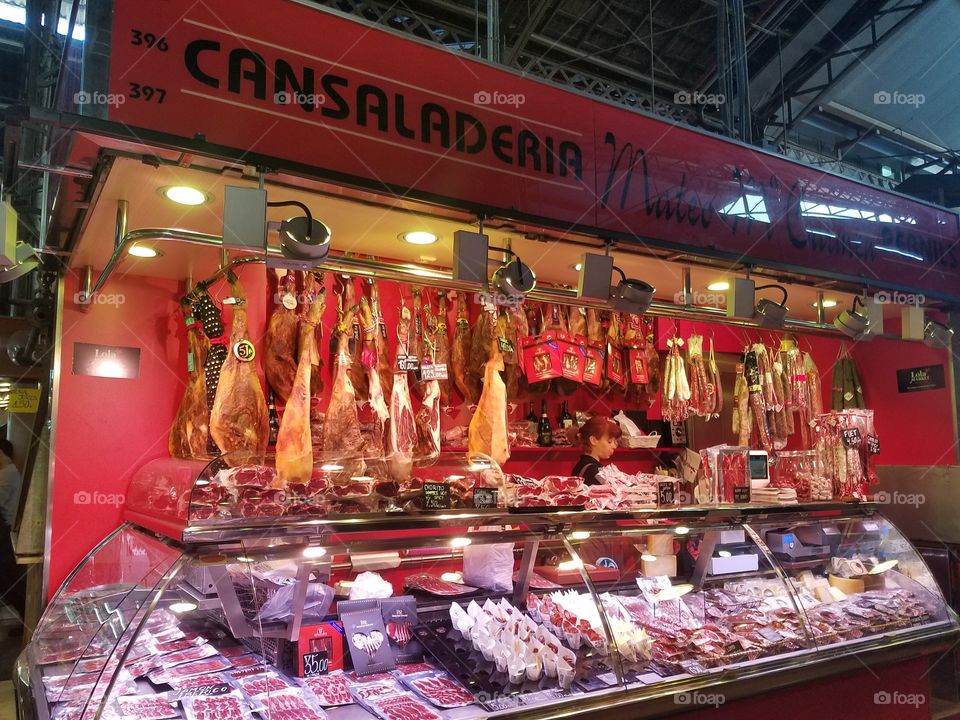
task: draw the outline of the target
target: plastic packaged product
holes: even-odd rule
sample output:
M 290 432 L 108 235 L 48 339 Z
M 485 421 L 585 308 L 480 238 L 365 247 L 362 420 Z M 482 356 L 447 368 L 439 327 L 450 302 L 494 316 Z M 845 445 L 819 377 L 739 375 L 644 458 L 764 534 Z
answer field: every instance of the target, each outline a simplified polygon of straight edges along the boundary
M 474 545 L 467 546 L 463 550 L 463 576 L 466 583 L 475 587 L 482 588 L 496 592 L 513 592 L 513 573 L 515 561 L 513 543 L 496 543 L 498 544 Z
M 431 671 L 403 677 L 402 682 L 408 687 L 437 707 L 444 708 L 460 707 L 471 704 L 475 701 L 474 697 L 446 673 L 441 671 Z
M 263 658 L 254 654 L 245 654 L 232 657 L 230 659 L 235 669 L 242 669 L 262 666 L 265 670 L 267 666 Z
M 165 720 L 169 718 L 179 718 L 180 714 L 176 707 L 168 700 L 167 694 L 163 693 L 155 695 L 121 696 L 116 700 L 122 715 L 126 718 L 134 718 L 138 720 Z
M 393 588 L 391 584 L 382 578 L 378 573 L 372 572 L 363 572 L 358 575 L 353 582 L 350 591 L 350 600 L 368 599 L 372 598 L 377 599 L 390 598 L 393 594 Z
M 354 699 L 350 692 L 346 677 L 343 672 L 335 672 L 327 675 L 321 675 L 298 679 L 298 683 L 312 693 L 318 704 L 325 707 L 345 705 L 354 703 Z
M 160 670 L 149 674 L 148 677 L 153 684 L 167 684 L 177 679 L 206 674 L 215 673 L 231 668 L 233 664 L 228 660 L 219 656 L 212 657 Z
M 212 646 L 208 644 L 203 644 L 162 655 L 160 658 L 161 665 L 165 668 L 171 668 L 175 666 L 213 656 L 218 654 L 216 649 Z
M 153 647 L 154 652 L 161 654 L 172 653 L 193 648 L 207 644 L 207 639 L 197 634 L 189 634 L 182 638 L 174 640 L 162 641 L 154 640 Z
M 404 580 L 405 586 L 409 588 L 423 591 L 434 595 L 443 596 L 454 596 L 475 593 L 477 588 L 466 585 L 450 582 L 441 579 L 439 576 L 427 573 L 413 575 L 409 576 Z
M 233 692 L 226 694 L 214 696 L 188 697 L 182 699 L 181 701 L 187 720 L 253 720 L 250 710 L 240 694 Z
M 205 674 L 171 680 L 170 685 L 177 690 L 189 690 L 216 686 L 226 684 L 234 688 L 235 684 L 234 680 L 227 675 L 218 673 L 216 674 Z
M 299 690 L 291 689 L 273 693 L 257 698 L 262 704 L 263 708 L 259 713 L 267 720 L 324 720 L 328 717 L 324 711 L 309 701 Z
M 369 707 L 376 715 L 384 720 L 443 720 L 441 716 L 414 696 L 407 693 L 401 693 L 376 699 L 369 703 Z
M 273 672 L 267 672 L 237 679 L 236 683 L 249 697 L 256 698 L 267 693 L 275 693 L 280 691 L 289 689 L 291 686 L 287 680 L 278 674 Z

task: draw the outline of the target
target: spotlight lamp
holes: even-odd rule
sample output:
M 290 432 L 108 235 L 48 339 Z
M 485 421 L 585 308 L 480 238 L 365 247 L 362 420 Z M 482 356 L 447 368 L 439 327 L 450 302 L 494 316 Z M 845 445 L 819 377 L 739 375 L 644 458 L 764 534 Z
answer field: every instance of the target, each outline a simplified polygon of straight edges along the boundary
M 656 288 L 645 281 L 626 277 L 624 271 L 616 266 L 612 268 L 620 275 L 621 279 L 617 286 L 611 290 L 609 301 L 610 305 L 614 310 L 631 314 L 644 314 L 649 308 L 653 301 Z
M 863 313 L 857 312 L 857 306 L 864 308 L 864 304 L 860 296 L 855 296 L 851 308 L 840 313 L 834 321 L 834 326 L 849 338 L 856 340 L 862 339 L 867 331 L 868 321 L 868 317 Z
M 331 232 L 329 227 L 324 223 L 314 218 L 308 207 L 299 201 L 278 201 L 267 203 L 268 207 L 277 207 L 292 206 L 300 208 L 305 214 L 281 221 L 280 228 L 281 247 L 285 255 L 293 259 L 319 261 L 324 259 L 329 252 Z
M 506 296 L 524 296 L 533 290 L 536 285 L 536 276 L 532 269 L 522 261 L 512 250 L 496 247 L 490 247 L 490 249 L 502 251 L 512 257 L 495 271 L 491 279 L 491 285 Z
M 774 289 L 779 290 L 783 296 L 783 300 L 779 303 L 764 297 L 758 301 L 755 308 L 754 318 L 760 327 L 768 329 L 782 329 L 788 312 L 786 305 L 788 295 L 786 290 L 783 286 L 775 284 L 757 286 L 755 290 Z
M 949 349 L 951 345 L 954 333 L 953 329 L 937 321 L 930 320 L 926 323 L 923 333 L 923 343 L 929 347 L 941 349 Z

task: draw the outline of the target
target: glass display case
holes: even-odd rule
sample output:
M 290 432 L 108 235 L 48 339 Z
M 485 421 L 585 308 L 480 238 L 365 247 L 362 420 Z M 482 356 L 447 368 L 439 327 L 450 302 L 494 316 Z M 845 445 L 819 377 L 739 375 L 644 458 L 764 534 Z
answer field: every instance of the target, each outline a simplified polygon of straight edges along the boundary
M 226 718 L 381 718 L 388 720 L 597 714 L 629 704 L 631 716 L 656 716 L 673 693 L 723 686 L 744 694 L 856 666 L 867 655 L 894 659 L 920 654 L 951 641 L 959 628 L 923 561 L 899 531 L 867 505 L 697 507 L 629 512 L 508 509 L 481 492 L 482 507 L 430 509 L 426 496 L 392 512 L 272 517 L 240 510 L 253 480 L 224 481 L 236 469 L 146 466 L 130 486 L 126 523 L 91 553 L 54 598 L 18 665 L 18 697 L 26 717 L 66 719 L 128 717 L 143 720 Z M 462 483 L 464 500 L 496 484 L 498 469 L 475 459 L 433 466 L 437 477 Z M 266 482 L 257 501 L 278 502 L 275 489 Z

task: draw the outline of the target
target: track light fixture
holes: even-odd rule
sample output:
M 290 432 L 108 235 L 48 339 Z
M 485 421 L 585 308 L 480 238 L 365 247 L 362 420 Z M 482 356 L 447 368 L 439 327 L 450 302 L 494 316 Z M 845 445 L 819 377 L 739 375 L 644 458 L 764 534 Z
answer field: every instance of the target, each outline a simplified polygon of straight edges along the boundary
M 779 329 L 783 327 L 788 311 L 786 304 L 788 295 L 786 290 L 783 286 L 775 284 L 757 286 L 755 290 L 774 289 L 778 290 L 783 294 L 783 299 L 781 303 L 765 298 L 760 299 L 755 306 L 754 318 L 759 326 L 768 329 Z
M 951 345 L 954 333 L 953 329 L 937 321 L 930 320 L 926 323 L 923 333 L 923 343 L 929 347 L 941 349 L 949 349 Z
M 506 296 L 523 296 L 532 291 L 536 285 L 536 276 L 532 269 L 527 265 L 510 249 L 491 246 L 489 249 L 498 250 L 512 257 L 495 271 L 491 279 L 491 285 Z
M 611 290 L 609 301 L 611 307 L 618 311 L 633 314 L 643 314 L 648 310 L 653 300 L 656 291 L 655 287 L 648 283 L 643 281 L 626 277 L 624 272 L 618 266 L 613 266 L 613 270 L 621 276 L 621 280 L 617 286 Z
M 842 311 L 834 321 L 834 326 L 849 338 L 856 340 L 862 339 L 866 333 L 869 319 L 866 314 L 857 312 L 857 307 L 866 308 L 860 296 L 855 296 L 851 308 L 852 309 Z
M 325 259 L 329 251 L 331 232 L 329 227 L 321 221 L 314 219 L 308 207 L 299 201 L 277 201 L 267 203 L 267 207 L 276 207 L 293 206 L 301 209 L 305 215 L 291 218 L 281 222 L 279 231 L 282 250 L 286 256 L 294 259 L 319 261 Z

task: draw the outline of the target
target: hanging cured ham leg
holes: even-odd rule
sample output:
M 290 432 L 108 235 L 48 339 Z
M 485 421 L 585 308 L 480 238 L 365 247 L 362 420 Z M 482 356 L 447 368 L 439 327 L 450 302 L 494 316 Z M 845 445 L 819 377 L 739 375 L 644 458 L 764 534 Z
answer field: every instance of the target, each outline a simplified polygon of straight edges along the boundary
M 484 368 L 483 388 L 477 409 L 469 425 L 468 450 L 470 454 L 481 453 L 492 458 L 501 465 L 507 461 L 510 455 L 507 431 L 507 408 L 506 387 L 500 375 L 504 368 L 503 358 L 495 341 L 491 345 L 491 356 Z
M 436 457 L 440 451 L 440 410 L 441 392 L 439 380 L 433 379 L 424 381 L 423 395 L 420 407 L 415 416 L 415 421 L 417 432 L 417 444 L 415 452 L 416 457 L 421 459 Z M 438 329 L 438 319 L 430 312 L 428 307 L 426 311 L 425 330 L 423 340 L 423 347 L 424 355 L 429 359 L 431 364 L 436 362 L 436 341 Z
M 313 467 L 313 450 L 311 436 L 310 417 L 311 379 L 315 364 L 320 360 L 316 344 L 315 329 L 322 316 L 325 305 L 325 287 L 318 290 L 315 278 L 310 274 L 306 279 L 304 290 L 308 305 L 307 314 L 299 328 L 300 344 L 300 354 L 294 381 L 279 428 L 276 449 L 276 463 L 278 483 L 282 486 L 295 482 L 309 482 Z
M 209 413 L 204 367 L 210 343 L 202 333 L 189 311 L 184 309 L 187 324 L 189 380 L 170 433 L 168 445 L 171 456 L 180 458 L 199 457 L 207 454 L 207 446 L 209 435 Z
M 269 435 L 268 408 L 252 355 L 247 360 L 239 359 L 245 347 L 252 347 L 248 338 L 247 315 L 243 290 L 236 277 L 229 275 L 234 298 L 233 313 L 229 352 L 220 374 L 220 378 L 211 412 L 210 434 L 223 453 L 242 451 L 261 453 L 265 451 Z
M 268 325 L 264 354 L 264 371 L 267 381 L 277 397 L 285 403 L 290 394 L 293 385 L 298 363 L 297 340 L 298 335 L 297 306 L 295 277 L 292 273 L 288 273 L 278 287 L 277 297 L 279 301 L 275 306 Z
M 360 303 L 360 316 L 364 334 L 362 361 L 368 383 L 369 393 L 369 402 L 373 415 L 373 428 L 370 434 L 372 446 L 368 448 L 372 454 L 379 456 L 383 455 L 387 441 L 386 434 L 389 422 L 389 410 L 382 386 L 379 370 L 380 364 L 376 338 L 378 334 L 378 327 L 371 306 L 364 297 Z
M 372 280 L 370 286 L 370 299 L 374 321 L 378 327 L 374 337 L 376 347 L 378 363 L 377 368 L 380 379 L 380 384 L 385 397 L 389 398 L 391 394 L 393 381 L 393 368 L 387 340 L 387 332 L 381 309 L 379 297 L 379 289 L 376 280 Z
M 351 378 L 350 366 L 352 362 L 349 347 L 349 341 L 353 320 L 360 306 L 356 305 L 341 313 L 336 330 L 338 341 L 332 390 L 324 421 L 322 446 L 324 453 L 334 455 L 338 454 L 353 455 L 362 454 L 363 443 L 356 406 L 356 394 Z
M 389 437 L 390 468 L 394 479 L 401 481 L 408 479 L 412 469 L 413 456 L 417 441 L 416 425 L 407 380 L 407 370 L 396 369 L 394 376 L 390 405 L 390 415 L 391 419 Z M 412 315 L 408 308 L 402 307 L 398 327 L 397 357 L 407 355 L 409 335 Z

